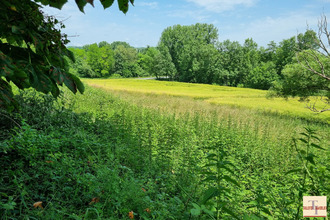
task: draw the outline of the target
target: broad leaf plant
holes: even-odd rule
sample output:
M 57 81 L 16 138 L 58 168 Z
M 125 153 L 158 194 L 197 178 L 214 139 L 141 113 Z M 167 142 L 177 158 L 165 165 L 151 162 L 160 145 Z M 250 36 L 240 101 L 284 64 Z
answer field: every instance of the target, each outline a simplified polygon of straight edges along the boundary
M 66 34 L 62 34 L 61 30 L 65 25 L 54 17 L 45 15 L 42 11 L 42 6 L 49 6 L 61 9 L 63 5 L 67 3 L 67 0 L 1 0 L 0 3 L 0 109 L 6 108 L 9 111 L 14 109 L 16 105 L 11 82 L 16 85 L 19 89 L 32 88 L 44 93 L 51 93 L 54 97 L 58 97 L 60 92 L 58 87 L 65 85 L 74 93 L 78 92 L 84 93 L 84 85 L 77 77 L 69 72 L 69 65 L 65 57 L 67 57 L 74 62 L 75 60 L 73 53 L 65 47 L 69 41 Z M 119 8 L 124 14 L 128 11 L 129 3 L 133 4 L 135 0 L 117 0 Z M 80 11 L 84 13 L 84 8 L 87 3 L 94 5 L 93 0 L 75 0 Z M 113 5 L 114 0 L 99 0 L 105 9 Z

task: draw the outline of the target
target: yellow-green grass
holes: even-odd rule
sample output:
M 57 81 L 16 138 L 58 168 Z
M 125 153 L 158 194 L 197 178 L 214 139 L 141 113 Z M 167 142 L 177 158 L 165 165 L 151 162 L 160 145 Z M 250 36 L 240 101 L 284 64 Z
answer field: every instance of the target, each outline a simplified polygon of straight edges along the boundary
M 189 97 L 197 99 L 201 99 L 205 102 L 221 105 L 227 105 L 240 107 L 269 112 L 273 112 L 285 115 L 304 118 L 310 120 L 315 120 L 330 123 L 330 112 L 325 112 L 321 114 L 317 114 L 312 112 L 306 108 L 306 103 L 298 101 L 298 98 L 291 98 L 287 99 L 279 98 L 272 98 L 270 99 L 266 97 L 268 91 L 260 90 L 213 85 L 173 82 L 152 80 L 130 79 L 84 79 L 84 82 L 92 86 L 114 91 L 124 91 L 137 93 L 162 95 L 162 94 L 174 96 Z

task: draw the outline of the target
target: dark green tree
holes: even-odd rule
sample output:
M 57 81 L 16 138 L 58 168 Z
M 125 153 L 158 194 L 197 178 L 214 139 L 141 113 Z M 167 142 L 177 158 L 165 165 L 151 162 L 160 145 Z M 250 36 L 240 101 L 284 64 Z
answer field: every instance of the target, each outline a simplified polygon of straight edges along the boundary
M 176 74 L 173 79 L 186 82 L 193 82 L 195 79 L 195 74 L 197 74 L 194 70 L 193 66 L 198 62 L 202 62 L 203 57 L 199 56 L 199 51 L 206 45 L 210 45 L 214 46 L 218 39 L 218 35 L 217 30 L 213 25 L 209 24 L 204 24 L 196 23 L 198 24 L 187 26 L 175 25 L 175 26 L 166 28 L 163 32 L 160 39 L 159 44 L 160 51 L 168 51 L 170 55 L 176 70 Z M 165 48 L 166 46 L 166 50 L 161 48 Z
M 107 77 L 111 75 L 111 72 L 114 66 L 115 61 L 114 58 L 114 52 L 111 48 L 109 44 L 108 45 L 104 44 L 101 48 L 95 43 L 90 45 L 83 47 L 86 48 L 87 62 L 88 64 L 95 73 L 97 77 Z
M 123 45 L 118 45 L 116 49 L 114 51 L 115 64 L 114 65 L 114 73 L 117 74 L 121 75 L 123 77 L 137 77 L 142 75 L 143 71 L 137 62 L 138 60 L 138 55 L 136 49 L 131 47 L 126 47 Z
M 55 18 L 46 16 L 42 13 L 42 5 L 48 5 L 60 9 L 68 0 L 1 0 L 0 3 L 0 108 L 12 109 L 15 103 L 10 82 L 16 85 L 18 88 L 23 89 L 31 87 L 44 93 L 51 93 L 56 98 L 59 94 L 59 90 L 58 86 L 66 85 L 75 94 L 77 91 L 84 92 L 84 87 L 79 78 L 69 72 L 69 65 L 65 56 L 74 61 L 73 53 L 64 46 L 69 42 L 66 35 L 55 27 L 59 24 L 61 29 L 65 26 Z M 119 9 L 125 13 L 128 11 L 128 0 L 118 0 Z M 76 0 L 78 8 L 83 12 L 84 6 L 88 3 L 93 4 L 93 0 Z M 114 0 L 101 0 L 103 7 L 108 8 L 113 4 Z M 133 4 L 134 0 L 129 1 Z
M 177 71 L 170 55 L 169 51 L 167 47 L 165 47 L 161 48 L 162 52 L 158 53 L 155 57 L 153 70 L 154 70 L 155 75 L 157 78 L 166 76 L 165 77 L 171 80 L 176 76 L 177 72 Z
M 143 52 L 138 54 L 138 61 L 137 61 L 140 67 L 143 69 L 144 73 L 143 75 L 147 76 L 151 76 L 155 75 L 155 71 L 154 69 L 156 64 L 155 59 L 156 61 L 156 56 L 160 53 L 158 49 L 154 47 L 149 47 Z
M 292 37 L 288 39 L 286 39 L 280 42 L 278 47 L 276 51 L 275 60 L 276 69 L 278 74 L 281 75 L 281 73 L 285 65 L 289 64 L 292 62 L 297 50 L 297 44 L 296 37 Z
M 112 50 L 118 49 L 116 48 L 121 45 L 122 46 L 126 48 L 132 48 L 132 47 L 129 43 L 121 41 L 115 41 L 111 43 L 110 46 Z
M 244 51 L 243 47 L 237 42 L 236 41 L 232 42 L 229 40 L 225 40 L 225 41 L 218 44 L 217 47 L 220 54 L 220 59 L 221 65 L 222 67 L 221 72 L 218 77 L 217 84 L 231 86 L 236 86 L 241 83 L 244 78 L 244 72 L 242 71 L 245 65 L 244 63 L 245 58 Z
M 323 15 L 319 22 L 317 35 L 314 31 L 308 30 L 304 34 L 299 34 L 297 38 L 298 40 L 298 51 L 296 54 L 293 64 L 284 67 L 283 74 L 283 79 L 275 83 L 271 92 L 271 94 L 286 97 L 292 96 L 293 97 L 297 96 L 306 101 L 308 107 L 311 111 L 318 112 L 330 111 L 329 104 L 330 106 L 330 53 L 329 49 L 330 45 L 330 34 L 328 30 L 327 18 Z M 317 101 L 310 102 L 310 97 L 313 96 Z
M 273 82 L 279 79 L 279 77 L 277 73 L 276 74 L 275 64 L 271 61 L 265 63 L 264 62 L 260 63 L 251 70 L 248 73 L 245 78 L 244 82 L 244 86 L 248 88 L 252 88 L 259 89 L 267 90 L 272 86 Z

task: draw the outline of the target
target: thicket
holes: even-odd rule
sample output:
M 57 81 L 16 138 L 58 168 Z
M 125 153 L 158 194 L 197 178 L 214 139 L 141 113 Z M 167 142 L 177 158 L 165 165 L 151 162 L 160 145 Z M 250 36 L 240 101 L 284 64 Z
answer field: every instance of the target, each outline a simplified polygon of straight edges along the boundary
M 330 191 L 329 149 L 319 145 L 318 135 L 310 129 L 295 136 L 293 141 L 289 140 L 279 143 L 269 140 L 267 132 L 259 134 L 257 128 L 246 125 L 246 129 L 237 129 L 238 125 L 229 118 L 221 119 L 215 116 L 208 120 L 198 115 L 180 115 L 160 113 L 156 110 L 148 110 L 125 102 L 98 90 L 87 88 L 86 94 L 82 97 L 65 92 L 60 102 L 48 95 L 41 95 L 34 92 L 21 93 L 17 98 L 21 109 L 20 114 L 10 114 L 1 111 L 1 131 L 0 154 L 2 162 L 0 168 L 0 211 L 2 219 L 132 219 L 301 219 L 301 195 L 329 195 Z

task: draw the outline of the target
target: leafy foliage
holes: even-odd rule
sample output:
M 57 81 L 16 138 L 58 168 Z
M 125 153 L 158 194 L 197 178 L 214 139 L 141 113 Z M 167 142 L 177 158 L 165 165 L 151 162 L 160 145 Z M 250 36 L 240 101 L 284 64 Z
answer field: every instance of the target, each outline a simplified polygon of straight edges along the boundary
M 22 109 L 20 115 L 6 113 L 8 117 L 0 117 L 0 125 L 9 121 L 8 116 L 18 124 L 12 123 L 17 128 L 9 129 L 10 135 L 2 136 L 0 143 L 0 154 L 2 161 L 0 168 L 0 218 L 19 218 L 64 219 L 68 218 L 81 219 L 126 219 L 131 212 L 135 219 L 231 219 L 235 217 L 246 219 L 292 219 L 296 216 L 300 185 L 302 173 L 284 174 L 291 170 L 301 169 L 301 162 L 290 146 L 291 129 L 282 130 L 276 135 L 269 130 L 277 120 L 286 121 L 275 115 L 265 115 L 264 120 L 249 119 L 255 124 L 241 122 L 237 117 L 243 110 L 219 119 L 217 111 L 206 115 L 197 109 L 196 115 L 180 114 L 174 108 L 170 111 L 151 110 L 119 99 L 106 92 L 87 87 L 85 96 L 71 94 L 67 89 L 56 102 L 52 96 L 34 92 L 20 94 L 16 98 Z M 312 166 L 316 189 L 308 177 L 305 186 L 310 191 L 317 189 L 326 193 L 329 185 L 329 165 L 327 143 L 327 128 L 324 124 L 324 140 L 319 142 L 312 136 L 310 143 L 316 167 Z M 168 96 L 155 97 L 167 105 L 176 97 Z M 297 140 L 297 149 L 304 149 L 305 142 Z M 188 104 L 184 107 L 190 110 L 194 104 Z M 293 119 L 286 124 L 295 124 L 297 120 Z M 308 124 L 320 128 L 320 124 L 310 123 Z M 318 146 L 327 150 L 325 151 L 312 146 Z M 306 136 L 301 136 L 302 139 L 308 140 Z M 150 103 L 150 96 L 145 102 Z M 43 209 L 36 206 L 42 204 Z M 202 110 L 206 111 L 204 104 Z
M 65 57 L 68 57 L 73 63 L 75 60 L 72 52 L 66 48 L 65 44 L 69 42 L 66 35 L 61 33 L 60 29 L 65 26 L 55 18 L 46 16 L 42 13 L 40 5 L 33 1 L 27 0 L 21 1 L 15 0 L 13 1 L 5 0 L 0 3 L 0 82 L 0 108 L 12 109 L 15 103 L 11 87 L 9 83 L 12 82 L 21 89 L 32 87 L 38 91 L 45 93 L 52 93 L 53 97 L 58 97 L 59 93 L 59 86 L 65 85 L 74 93 L 84 91 L 84 87 L 80 80 L 69 72 L 69 66 Z M 40 3 L 60 9 L 68 0 L 39 0 Z M 77 5 L 82 12 L 87 2 L 93 5 L 93 0 L 76 0 Z M 118 0 L 120 10 L 126 13 L 128 9 L 128 0 Z M 105 8 L 110 7 L 113 1 L 100 1 Z M 129 1 L 133 4 L 133 0 Z
M 272 91 L 281 96 L 287 97 L 291 96 L 295 97 L 296 96 L 301 97 L 304 99 L 314 95 L 325 95 L 326 97 L 330 97 L 330 84 L 328 80 L 322 78 L 315 74 L 313 74 L 307 69 L 297 62 L 297 59 L 295 59 L 295 63 L 289 64 L 291 65 L 286 65 L 282 72 L 283 76 L 283 79 L 274 84 Z M 308 60 L 309 64 L 316 70 L 320 69 L 319 65 L 309 54 L 314 52 L 310 50 L 309 51 L 302 51 L 296 55 L 301 59 Z M 330 70 L 330 65 L 326 58 L 322 55 L 317 55 L 319 60 L 324 64 L 324 69 Z

